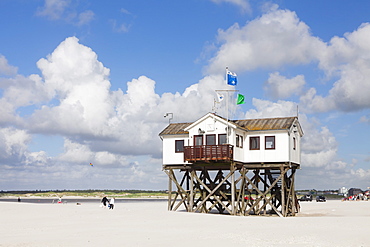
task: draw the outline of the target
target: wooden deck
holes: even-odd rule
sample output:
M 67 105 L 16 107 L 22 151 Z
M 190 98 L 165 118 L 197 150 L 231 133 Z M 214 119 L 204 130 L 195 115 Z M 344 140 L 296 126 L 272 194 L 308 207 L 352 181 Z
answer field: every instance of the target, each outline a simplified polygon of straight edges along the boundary
M 212 145 L 190 146 L 185 146 L 184 149 L 184 161 L 191 162 L 191 163 L 199 161 L 232 161 L 233 159 L 233 145 L 230 145 L 226 144 L 224 145 Z

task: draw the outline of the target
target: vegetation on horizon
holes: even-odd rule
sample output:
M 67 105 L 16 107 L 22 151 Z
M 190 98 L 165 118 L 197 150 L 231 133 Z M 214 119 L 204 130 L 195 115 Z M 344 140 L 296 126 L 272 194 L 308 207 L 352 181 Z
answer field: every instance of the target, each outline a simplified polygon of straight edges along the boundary
M 113 196 L 119 198 L 126 198 L 149 197 L 155 197 L 166 196 L 169 194 L 165 191 L 138 190 L 47 190 L 43 191 L 39 190 L 33 191 L 0 191 L 0 197 L 10 196 L 23 197 L 37 196 L 38 197 L 56 197 L 71 196 L 94 197 Z

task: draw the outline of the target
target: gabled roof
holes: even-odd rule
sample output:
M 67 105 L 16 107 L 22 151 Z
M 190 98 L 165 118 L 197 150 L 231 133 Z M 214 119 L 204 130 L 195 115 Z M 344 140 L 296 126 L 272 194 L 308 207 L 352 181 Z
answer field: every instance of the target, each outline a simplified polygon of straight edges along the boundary
M 289 129 L 297 118 L 295 117 L 286 117 L 282 118 L 270 118 L 254 119 L 238 120 L 234 120 L 232 121 L 240 127 L 247 130 L 251 131 L 270 130 L 280 130 Z
M 183 134 L 187 134 L 190 132 L 183 130 L 186 128 L 193 123 L 170 123 L 159 135 L 159 136 L 166 135 L 176 135 Z
M 303 133 L 298 121 L 298 117 L 283 117 L 281 118 L 265 118 L 257 119 L 235 120 L 229 120 L 232 126 L 241 128 L 247 131 L 253 131 L 274 130 L 287 130 L 291 128 L 293 124 L 297 123 L 297 127 L 303 136 Z M 212 113 L 209 113 L 204 116 L 196 121 L 192 123 L 172 123 L 167 126 L 158 136 L 167 135 L 172 135 L 189 134 L 188 129 L 208 117 L 211 116 L 218 118 L 221 121 L 227 122 L 227 120 L 219 116 Z
M 226 124 L 227 124 L 227 119 L 224 118 L 217 115 L 213 113 L 207 113 L 207 114 L 197 120 L 189 125 L 190 126 L 186 127 L 185 131 L 187 131 L 192 128 L 196 125 L 200 123 L 206 119 L 210 117 L 219 119 L 217 120 Z M 236 128 L 237 127 L 233 122 L 229 121 L 229 126 Z

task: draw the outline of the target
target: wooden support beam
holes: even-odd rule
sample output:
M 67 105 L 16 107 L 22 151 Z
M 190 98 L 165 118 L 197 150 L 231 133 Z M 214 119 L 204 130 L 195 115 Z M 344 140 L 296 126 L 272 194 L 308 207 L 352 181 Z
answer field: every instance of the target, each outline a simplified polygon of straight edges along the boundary
M 172 210 L 172 206 L 170 205 L 172 205 L 171 201 L 172 197 L 172 181 L 170 176 L 168 176 L 169 181 L 168 186 L 168 211 L 171 211 Z M 166 171 L 167 175 L 169 174 Z
M 203 206 L 203 209 L 206 208 L 206 203 L 211 196 L 212 196 L 218 201 L 220 205 L 224 206 L 227 211 L 231 214 L 232 214 L 232 211 L 229 210 L 226 205 L 223 204 L 223 203 L 218 197 L 215 193 L 217 189 L 217 187 L 213 190 L 211 191 L 208 187 L 208 186 L 203 183 L 197 176 L 196 178 L 198 181 L 209 193 L 207 196 L 202 197 L 203 199 L 203 200 L 199 206 L 194 210 L 197 211 L 200 206 Z M 218 186 L 223 184 L 221 183 Z
M 194 176 L 195 170 L 191 170 L 190 179 L 190 192 L 189 203 L 189 207 L 188 211 L 191 212 L 193 212 L 194 204 L 194 195 L 195 197 L 194 188 Z
M 235 215 L 236 211 L 235 204 L 235 192 L 236 190 L 235 185 L 236 187 L 235 180 L 235 167 L 234 163 L 232 163 L 230 168 L 230 172 L 232 172 L 231 179 L 231 207 L 232 215 Z
M 281 203 L 282 213 L 284 217 L 286 216 L 285 207 L 285 189 L 286 191 L 285 182 L 285 172 L 283 176 L 281 176 Z M 280 171 L 282 175 L 284 171 L 284 167 L 282 166 L 281 165 L 280 170 Z
M 167 171 L 165 170 L 166 173 L 171 179 L 175 184 L 176 185 L 178 190 L 178 194 L 179 194 L 182 200 L 175 206 L 172 210 L 176 211 L 179 206 L 180 206 L 182 202 L 188 212 L 188 208 L 186 204 L 187 203 L 184 203 L 185 199 L 188 197 L 187 193 L 178 182 L 174 173 L 172 169 L 169 171 Z M 175 202 L 175 201 L 176 200 L 172 201 Z M 174 205 L 170 206 L 173 207 L 173 206 Z
M 221 186 L 232 174 L 235 170 L 231 171 L 233 172 L 229 171 L 231 172 L 225 177 L 224 178 L 212 191 L 209 191 L 209 194 L 204 198 L 203 198 L 202 202 L 198 205 L 194 211 L 195 211 L 199 210 L 200 206 L 201 206 L 206 203 L 206 202 Z M 221 205 L 225 206 L 225 209 L 231 214 L 233 213 L 224 205 L 220 199 L 216 196 L 215 198 Z M 197 179 L 199 183 L 203 184 L 204 187 L 209 190 L 209 189 L 196 175 L 196 179 Z
M 261 197 L 257 198 L 256 199 L 252 206 L 249 210 L 246 211 L 247 215 L 254 207 L 256 207 L 262 199 L 266 199 L 267 201 L 267 197 L 266 196 L 279 180 L 284 176 L 288 169 L 287 169 L 283 171 L 279 176 L 270 186 L 263 194 L 254 183 L 247 177 L 245 177 L 249 184 L 251 184 L 255 189 Z M 281 217 L 283 217 L 283 216 L 273 204 L 272 205 L 268 199 L 268 203 L 277 214 Z
M 168 183 L 168 210 L 176 211 L 182 204 L 188 212 L 202 212 L 207 213 L 216 208 L 220 214 L 226 211 L 232 215 L 247 215 L 253 213 L 258 215 L 265 214 L 270 210 L 282 217 L 293 216 L 299 211 L 299 204 L 295 194 L 295 171 L 300 167 L 295 164 L 245 164 L 236 162 L 224 163 L 200 163 L 181 166 L 172 165 L 163 167 L 169 178 Z M 183 171 L 185 175 L 179 175 L 175 174 L 176 169 Z M 251 201 L 251 195 L 256 193 L 256 198 Z M 175 184 L 176 189 L 172 188 Z M 234 173 L 239 170 L 238 174 Z M 248 196 L 247 200 L 244 196 Z

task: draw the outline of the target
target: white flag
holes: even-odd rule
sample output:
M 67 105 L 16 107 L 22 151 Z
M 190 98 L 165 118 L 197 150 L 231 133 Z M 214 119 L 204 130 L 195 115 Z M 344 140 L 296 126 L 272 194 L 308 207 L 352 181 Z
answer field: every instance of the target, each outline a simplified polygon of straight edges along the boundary
M 216 93 L 217 95 L 218 100 L 219 104 L 224 98 L 224 95 L 220 93 Z

